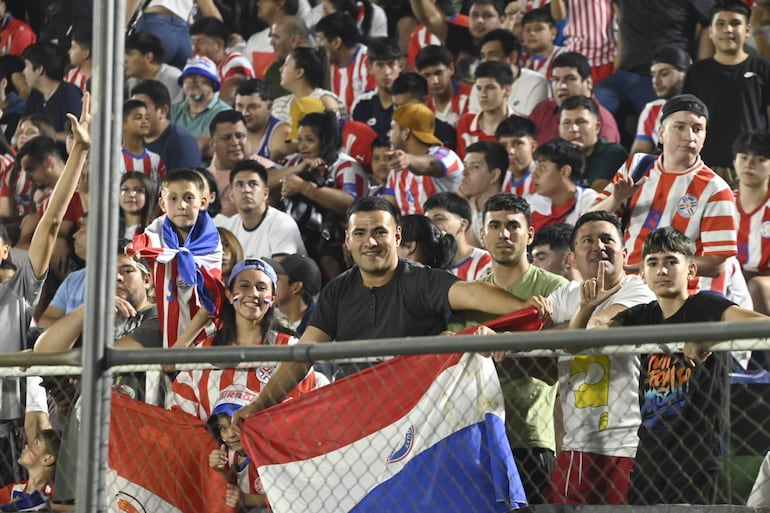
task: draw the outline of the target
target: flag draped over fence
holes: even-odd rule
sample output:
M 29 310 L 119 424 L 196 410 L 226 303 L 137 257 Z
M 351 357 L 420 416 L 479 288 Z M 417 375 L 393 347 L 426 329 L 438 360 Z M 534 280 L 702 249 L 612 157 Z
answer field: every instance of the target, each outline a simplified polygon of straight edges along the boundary
M 492 360 L 473 354 L 400 356 L 292 401 L 288 401 L 248 419 L 243 426 L 242 442 L 257 466 L 274 513 L 313 511 L 317 513 L 380 512 L 396 513 L 438 511 L 444 513 L 505 512 L 527 502 L 505 432 L 503 398 Z

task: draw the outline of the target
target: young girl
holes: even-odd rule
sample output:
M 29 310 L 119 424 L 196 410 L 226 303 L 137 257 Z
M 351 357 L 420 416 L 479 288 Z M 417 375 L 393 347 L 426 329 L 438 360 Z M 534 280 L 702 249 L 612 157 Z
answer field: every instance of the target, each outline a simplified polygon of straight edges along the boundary
M 133 171 L 121 175 L 119 204 L 120 208 L 120 218 L 119 231 L 122 237 L 131 240 L 136 235 L 143 232 L 145 227 L 152 221 L 155 203 L 156 192 L 149 178 L 141 172 Z

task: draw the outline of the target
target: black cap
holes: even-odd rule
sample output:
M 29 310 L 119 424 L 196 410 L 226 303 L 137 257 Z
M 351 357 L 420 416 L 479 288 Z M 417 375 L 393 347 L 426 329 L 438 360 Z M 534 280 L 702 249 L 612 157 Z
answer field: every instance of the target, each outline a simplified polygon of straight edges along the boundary
M 289 278 L 289 283 L 301 281 L 305 290 L 312 296 L 316 295 L 321 291 L 322 279 L 320 269 L 314 260 L 304 255 L 295 254 L 285 256 L 282 260 L 278 261 L 273 259 L 264 258 L 274 269 L 277 274 L 286 274 Z
M 663 106 L 661 114 L 661 121 L 670 115 L 676 112 L 683 111 L 691 112 L 699 116 L 705 117 L 708 122 L 709 112 L 706 106 L 697 96 L 690 94 L 682 94 L 670 98 Z
M 655 54 L 652 60 L 652 64 L 661 63 L 669 64 L 682 71 L 686 71 L 692 64 L 692 60 L 689 54 L 682 49 L 674 47 L 667 46 L 658 50 Z

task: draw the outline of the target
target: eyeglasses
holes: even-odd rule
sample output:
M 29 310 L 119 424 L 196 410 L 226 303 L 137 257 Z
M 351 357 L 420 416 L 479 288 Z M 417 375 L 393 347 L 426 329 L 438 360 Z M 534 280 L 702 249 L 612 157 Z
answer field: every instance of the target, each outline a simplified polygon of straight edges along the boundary
M 121 187 L 120 190 L 121 195 L 144 195 L 146 194 L 146 190 L 144 188 L 140 187 Z

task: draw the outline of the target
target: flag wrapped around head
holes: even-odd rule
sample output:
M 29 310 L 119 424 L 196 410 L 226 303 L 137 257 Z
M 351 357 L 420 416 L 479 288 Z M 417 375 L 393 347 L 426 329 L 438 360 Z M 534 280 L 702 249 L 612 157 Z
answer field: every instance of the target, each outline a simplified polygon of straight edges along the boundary
M 399 356 L 296 399 L 280 404 L 246 420 L 242 429 L 241 440 L 257 467 L 274 512 L 314 511 L 318 513 L 439 511 L 443 513 L 506 512 L 527 502 L 505 431 L 503 398 L 493 361 L 475 354 Z

